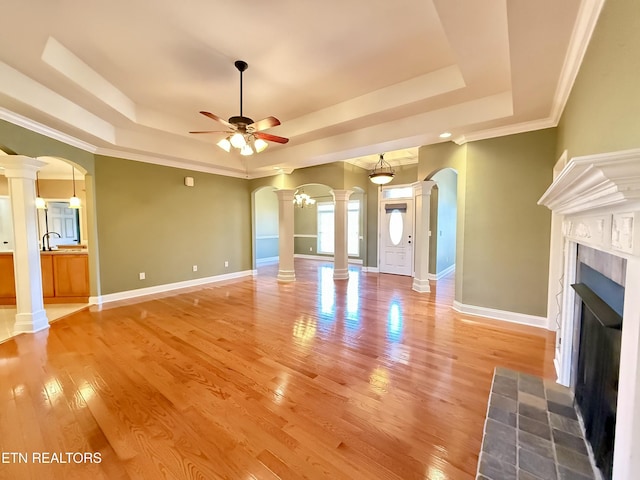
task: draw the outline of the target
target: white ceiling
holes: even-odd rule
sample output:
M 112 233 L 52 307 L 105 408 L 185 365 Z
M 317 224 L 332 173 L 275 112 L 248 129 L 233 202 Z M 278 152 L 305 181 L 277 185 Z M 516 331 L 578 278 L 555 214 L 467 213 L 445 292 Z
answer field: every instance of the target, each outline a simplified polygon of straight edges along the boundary
M 144 161 L 246 177 L 269 175 L 278 167 L 288 169 L 345 160 L 371 168 L 381 152 L 400 151 L 385 158 L 399 163 L 417 160 L 417 146 L 443 141 L 438 134 L 449 130 L 457 143 L 556 125 L 604 0 L 407 0 L 399 3 L 386 0 L 328 0 L 313 3 L 294 0 L 248 1 L 190 0 L 186 2 L 160 2 L 148 0 L 100 0 L 89 2 L 38 0 L 4 0 L 0 42 L 0 117 L 91 151 Z M 239 74 L 233 63 L 240 58 L 250 65 L 244 76 L 244 115 L 257 120 L 273 114 L 283 123 L 266 132 L 291 138 L 287 145 L 272 144 L 265 152 L 249 157 L 226 153 L 214 145 L 220 137 L 188 134 L 192 130 L 218 130 L 219 124 L 197 113 L 204 109 L 225 118 L 239 114 Z

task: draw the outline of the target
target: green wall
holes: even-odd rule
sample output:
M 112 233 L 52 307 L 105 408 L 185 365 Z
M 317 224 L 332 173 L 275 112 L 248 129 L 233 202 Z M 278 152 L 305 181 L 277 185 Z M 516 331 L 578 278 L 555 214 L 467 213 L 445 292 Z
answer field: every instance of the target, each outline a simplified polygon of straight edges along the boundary
M 464 256 L 465 234 L 467 159 L 468 144 L 459 146 L 451 142 L 447 142 L 433 145 L 420 147 L 419 152 L 418 177 L 421 180 L 429 180 L 439 171 L 446 168 L 453 168 L 458 173 L 457 194 L 456 248 L 455 300 L 462 302 L 462 296 L 464 272 Z
M 106 294 L 251 269 L 251 227 L 249 182 L 245 180 L 96 155 L 96 195 L 102 288 L 102 294 Z M 195 187 L 186 187 L 183 182 L 184 176 L 192 176 L 195 180 Z M 145 272 L 147 280 L 139 280 L 139 272 Z M 193 264 L 198 266 L 197 273 L 192 271 Z M 225 260 L 230 263 L 227 269 L 224 265 Z
M 640 95 L 639 91 L 640 75 L 640 0 L 610 0 L 605 3 L 565 109 L 558 127 L 558 139 L 557 158 L 566 149 L 570 158 L 583 155 L 631 149 L 640 147 Z
M 456 262 L 456 300 L 463 304 L 540 316 L 546 316 L 549 241 L 550 229 L 550 211 L 537 205 L 537 201 L 551 182 L 553 165 L 555 161 L 556 129 L 547 129 L 539 131 L 474 142 L 459 146 L 451 143 L 422 147 L 419 153 L 421 174 L 431 177 L 444 167 L 454 168 L 458 173 L 458 208 Z
M 465 273 L 463 281 L 463 304 L 479 306 L 546 317 L 550 222 L 549 209 L 537 205 L 537 201 L 552 181 L 552 170 L 555 160 L 556 129 L 538 131 L 469 143 L 468 151 L 466 195 L 465 250 Z

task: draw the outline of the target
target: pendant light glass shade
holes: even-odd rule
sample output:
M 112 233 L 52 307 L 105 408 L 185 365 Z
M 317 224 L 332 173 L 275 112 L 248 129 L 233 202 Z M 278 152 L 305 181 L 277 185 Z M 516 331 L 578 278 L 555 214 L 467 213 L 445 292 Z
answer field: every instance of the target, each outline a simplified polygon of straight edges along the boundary
M 236 148 L 241 148 L 245 146 L 246 145 L 246 141 L 244 137 L 241 133 L 236 132 L 236 133 L 231 136 L 230 141 L 231 145 Z
M 248 156 L 253 154 L 254 153 L 253 150 L 249 144 L 245 144 L 240 150 L 240 154 L 244 156 Z
M 46 203 L 44 199 L 40 196 L 39 187 L 39 183 L 38 172 L 36 172 L 36 194 L 35 205 L 37 209 L 46 209 Z
M 227 152 L 230 152 L 231 146 L 231 144 L 228 138 L 224 138 L 217 143 L 218 146 Z
M 73 194 L 71 198 L 70 196 L 69 203 L 69 208 L 76 209 L 80 209 L 81 205 L 80 199 L 76 196 L 75 183 L 75 169 L 72 165 L 72 174 Z
M 257 138 L 254 143 L 254 146 L 257 153 L 259 153 L 263 151 L 267 148 L 268 144 L 267 142 L 260 138 Z

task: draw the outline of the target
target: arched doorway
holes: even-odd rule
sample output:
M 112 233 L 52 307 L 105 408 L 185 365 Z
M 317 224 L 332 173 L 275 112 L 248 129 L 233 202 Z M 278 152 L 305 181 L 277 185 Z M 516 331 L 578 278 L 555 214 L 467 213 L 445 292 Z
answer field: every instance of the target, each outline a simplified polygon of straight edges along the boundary
M 451 168 L 444 168 L 430 175 L 428 179 L 436 182 L 431 194 L 430 251 L 430 279 L 438 280 L 454 272 L 456 263 L 457 217 L 457 172 Z
M 35 214 L 13 216 L 11 206 L 12 194 L 8 179 L 0 170 L 0 256 L 0 275 L 5 280 L 0 287 L 0 302 L 3 306 L 0 318 L 0 340 L 14 336 L 13 324 L 16 317 L 16 295 L 20 264 L 14 268 L 14 248 L 26 252 L 26 243 L 33 245 L 28 248 L 35 256 L 34 264 L 39 266 L 41 275 L 30 275 L 30 284 L 40 281 L 40 288 L 31 291 L 41 292 L 46 314 L 44 324 L 87 306 L 90 293 L 88 246 L 87 196 L 84 181 L 85 169 L 64 159 L 44 157 L 30 160 L 38 164 L 38 173 L 30 188 L 37 199 Z M 34 201 L 22 192 L 20 202 L 28 208 L 28 204 Z M 80 202 L 76 209 L 70 202 L 76 199 Z M 16 231 L 32 233 L 25 235 L 15 235 Z M 33 292 L 31 298 L 41 298 Z M 23 325 L 21 331 L 31 331 Z M 19 230 L 15 221 L 22 222 Z M 28 228 L 23 228 L 25 220 Z

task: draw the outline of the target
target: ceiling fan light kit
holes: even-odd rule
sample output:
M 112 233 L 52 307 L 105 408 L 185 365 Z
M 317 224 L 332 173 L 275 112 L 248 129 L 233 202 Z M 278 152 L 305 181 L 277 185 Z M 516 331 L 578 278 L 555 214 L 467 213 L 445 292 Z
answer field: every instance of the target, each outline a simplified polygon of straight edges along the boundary
M 248 68 L 248 64 L 241 60 L 239 60 L 234 63 L 240 74 L 240 115 L 231 117 L 226 121 L 214 114 L 201 110 L 201 114 L 222 124 L 229 129 L 225 131 L 193 131 L 189 133 L 196 134 L 225 133 L 229 134 L 217 143 L 219 147 L 227 152 L 231 152 L 231 147 L 240 150 L 240 155 L 247 156 L 264 151 L 267 147 L 269 141 L 283 144 L 287 143 L 290 139 L 270 134 L 264 133 L 261 131 L 275 126 L 280 125 L 280 121 L 273 116 L 267 117 L 255 123 L 251 118 L 243 116 L 243 72 Z

